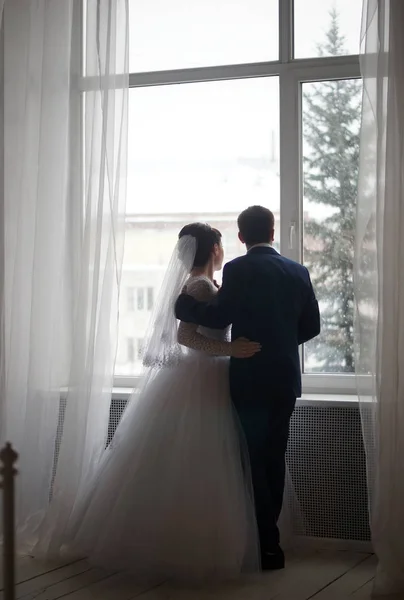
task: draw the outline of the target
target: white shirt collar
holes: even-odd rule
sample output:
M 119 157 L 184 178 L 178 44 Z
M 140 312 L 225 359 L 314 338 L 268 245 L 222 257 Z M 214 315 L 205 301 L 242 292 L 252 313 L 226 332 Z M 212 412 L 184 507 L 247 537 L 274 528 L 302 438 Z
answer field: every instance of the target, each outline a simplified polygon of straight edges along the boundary
M 272 248 L 272 245 L 269 243 L 258 243 L 260 244 L 256 244 L 248 248 L 247 252 L 248 252 L 254 248 L 259 247 L 265 247 Z

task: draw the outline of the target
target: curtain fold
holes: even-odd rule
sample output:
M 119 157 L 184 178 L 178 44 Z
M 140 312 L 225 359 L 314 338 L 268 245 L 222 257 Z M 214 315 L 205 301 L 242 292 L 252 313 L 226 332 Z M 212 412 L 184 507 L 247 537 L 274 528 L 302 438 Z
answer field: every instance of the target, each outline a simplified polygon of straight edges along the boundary
M 58 555 L 67 523 L 83 482 L 93 472 L 105 446 L 117 339 L 118 304 L 125 224 L 128 87 L 128 0 L 86 0 L 84 20 L 79 0 L 6 0 L 4 9 L 5 145 L 4 177 L 5 245 L 5 269 L 3 302 L 5 329 L 5 392 L 1 407 L 1 440 L 10 439 L 20 454 L 17 488 L 17 521 L 20 546 L 46 555 Z
M 403 369 L 404 343 L 404 151 L 404 41 L 402 33 L 404 29 L 404 4 L 399 0 L 365 0 L 363 9 L 361 69 L 364 82 L 360 175 L 357 220 L 355 280 L 356 320 L 357 379 L 367 460 L 370 513 L 373 545 L 379 561 L 373 592 L 374 597 L 404 598 L 404 480 L 402 472 L 402 462 L 404 454 L 404 373 Z
M 3 18 L 4 0 L 0 0 L 0 407 L 1 405 L 1 400 L 5 395 L 5 347 L 4 298 L 4 286 L 5 280 L 4 276 L 5 266 L 4 226 L 2 225 L 4 222 L 4 41 Z

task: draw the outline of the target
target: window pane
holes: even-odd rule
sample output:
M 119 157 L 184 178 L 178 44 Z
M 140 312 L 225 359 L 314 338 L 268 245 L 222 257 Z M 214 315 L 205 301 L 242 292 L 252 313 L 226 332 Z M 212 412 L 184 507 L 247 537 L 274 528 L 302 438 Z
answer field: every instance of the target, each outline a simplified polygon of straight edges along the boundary
M 127 341 L 127 359 L 129 363 L 134 363 L 135 359 L 135 340 L 132 338 L 128 338 Z
M 336 56 L 354 54 L 359 54 L 362 0 L 294 0 L 295 46 L 295 57 L 300 58 L 320 56 Z
M 303 84 L 303 170 L 304 192 L 303 206 L 304 222 L 304 263 L 309 268 L 320 305 L 322 320 L 322 331 L 320 336 L 305 346 L 304 357 L 305 372 L 354 372 L 353 325 L 353 262 L 359 156 L 359 133 L 361 113 L 361 95 L 362 85 L 360 80 L 343 80 Z
M 137 72 L 230 64 L 278 60 L 278 0 L 130 0 L 130 71 Z
M 129 150 L 127 224 L 121 294 L 121 298 L 126 298 L 126 287 L 150 289 L 146 296 L 155 302 L 162 279 L 180 230 L 186 224 L 196 221 L 208 222 L 222 232 L 226 260 L 230 260 L 245 251 L 237 237 L 236 219 L 240 211 L 252 204 L 266 205 L 274 211 L 277 223 L 276 240 L 279 241 L 279 91 L 277 77 L 130 89 L 129 94 Z M 151 313 L 145 310 L 128 313 L 126 303 L 122 302 L 120 309 L 120 336 L 144 337 Z M 116 373 L 120 375 L 131 375 L 141 372 L 140 360 L 135 366 L 128 364 L 119 344 Z

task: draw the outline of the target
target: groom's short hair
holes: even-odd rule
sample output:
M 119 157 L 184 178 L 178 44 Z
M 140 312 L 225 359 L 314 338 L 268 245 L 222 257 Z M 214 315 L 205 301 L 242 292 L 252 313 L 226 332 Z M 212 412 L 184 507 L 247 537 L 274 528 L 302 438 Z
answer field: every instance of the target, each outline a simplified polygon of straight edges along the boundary
M 272 212 L 268 208 L 257 205 L 245 209 L 239 216 L 237 221 L 239 230 L 244 242 L 247 246 L 251 246 L 262 243 L 268 243 L 272 240 L 275 220 Z

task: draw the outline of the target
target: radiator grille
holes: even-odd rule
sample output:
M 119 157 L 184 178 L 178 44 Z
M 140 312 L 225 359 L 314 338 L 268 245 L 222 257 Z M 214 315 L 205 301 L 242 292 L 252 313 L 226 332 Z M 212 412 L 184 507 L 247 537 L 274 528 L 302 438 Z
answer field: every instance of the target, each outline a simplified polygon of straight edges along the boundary
M 307 406 L 301 404 L 297 406 L 291 421 L 290 437 L 287 458 L 289 470 L 304 520 L 305 535 L 313 537 L 358 541 L 370 541 L 366 476 L 366 461 L 362 437 L 360 415 L 358 406 L 327 406 L 325 402 Z M 125 398 L 111 400 L 108 430 L 106 444 L 110 443 L 127 403 Z M 55 470 L 63 427 L 65 402 L 61 401 L 59 424 L 55 450 Z M 296 533 L 301 534 L 301 518 L 296 515 Z
M 316 537 L 361 541 L 370 541 L 366 476 L 366 460 L 362 437 L 360 413 L 358 406 L 327 407 L 325 404 L 308 406 L 299 405 L 292 418 L 287 460 L 291 476 L 305 521 L 306 535 Z

